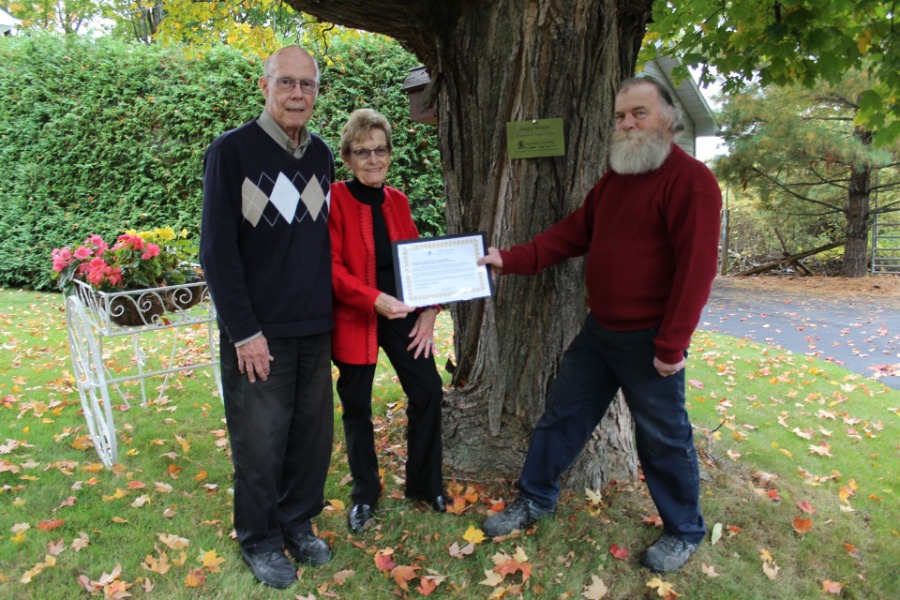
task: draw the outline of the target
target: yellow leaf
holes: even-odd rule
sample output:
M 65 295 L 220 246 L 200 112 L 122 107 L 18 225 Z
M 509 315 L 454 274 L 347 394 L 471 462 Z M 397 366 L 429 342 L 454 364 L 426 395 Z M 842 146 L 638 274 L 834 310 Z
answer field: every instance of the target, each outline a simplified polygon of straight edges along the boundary
M 333 507 L 337 511 L 343 511 L 345 508 L 345 503 L 339 499 L 328 499 L 328 504 Z
M 219 566 L 225 562 L 225 558 L 218 557 L 215 550 L 209 550 L 201 555 L 201 562 L 204 568 L 206 568 L 209 572 L 216 573 L 221 572 Z
M 485 541 L 486 537 L 482 530 L 472 525 L 471 524 L 465 533 L 464 532 L 463 538 L 465 541 L 476 544 L 479 544 Z
M 773 562 L 773 558 L 769 550 L 765 548 L 761 548 L 760 551 L 760 557 L 762 561 L 767 562 Z

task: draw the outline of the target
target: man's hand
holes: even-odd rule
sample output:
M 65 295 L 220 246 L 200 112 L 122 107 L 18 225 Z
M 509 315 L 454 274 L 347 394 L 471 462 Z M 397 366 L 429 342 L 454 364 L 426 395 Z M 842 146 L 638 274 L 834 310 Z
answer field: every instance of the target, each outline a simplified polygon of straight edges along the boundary
M 478 266 L 489 265 L 493 268 L 493 272 L 497 275 L 502 274 L 503 265 L 503 261 L 501 257 L 499 249 L 490 246 L 486 255 L 477 261 Z
M 275 359 L 269 353 L 267 341 L 264 335 L 260 335 L 243 345 L 236 347 L 236 351 L 238 360 L 238 368 L 241 373 L 246 373 L 248 379 L 251 383 L 255 382 L 257 377 L 264 381 L 267 379 L 270 371 L 270 362 Z
M 420 312 L 414 327 L 409 335 L 412 340 L 411 344 L 407 348 L 408 351 L 415 348 L 414 359 L 417 359 L 422 353 L 426 359 L 434 353 L 434 327 L 437 311 L 430 307 L 424 309 Z
M 686 361 L 683 358 L 680 362 L 673 364 L 665 363 L 654 356 L 654 367 L 663 378 L 677 373 L 685 368 Z
M 404 318 L 410 313 L 415 311 L 414 307 L 407 305 L 394 297 L 382 292 L 377 297 L 374 305 L 374 309 L 377 314 L 391 320 L 400 318 Z

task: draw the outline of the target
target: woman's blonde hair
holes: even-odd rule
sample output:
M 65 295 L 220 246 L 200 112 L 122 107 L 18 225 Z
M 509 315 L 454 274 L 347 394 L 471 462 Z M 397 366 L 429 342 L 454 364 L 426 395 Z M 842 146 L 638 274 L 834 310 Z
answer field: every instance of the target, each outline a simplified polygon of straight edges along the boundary
M 361 108 L 352 112 L 342 130 L 340 145 L 341 156 L 345 161 L 349 160 L 352 142 L 368 139 L 371 135 L 373 130 L 379 129 L 384 132 L 388 150 L 392 151 L 392 128 L 386 117 L 377 111 L 369 108 Z

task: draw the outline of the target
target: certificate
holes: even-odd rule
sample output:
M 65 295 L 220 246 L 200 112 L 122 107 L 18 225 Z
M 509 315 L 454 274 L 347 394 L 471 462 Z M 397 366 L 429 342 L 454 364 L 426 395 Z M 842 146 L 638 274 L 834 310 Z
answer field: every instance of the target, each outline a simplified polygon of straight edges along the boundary
M 476 261 L 486 255 L 485 237 L 483 233 L 435 237 L 393 242 L 398 299 L 411 306 L 420 307 L 492 296 L 492 283 L 488 265 L 479 266 Z

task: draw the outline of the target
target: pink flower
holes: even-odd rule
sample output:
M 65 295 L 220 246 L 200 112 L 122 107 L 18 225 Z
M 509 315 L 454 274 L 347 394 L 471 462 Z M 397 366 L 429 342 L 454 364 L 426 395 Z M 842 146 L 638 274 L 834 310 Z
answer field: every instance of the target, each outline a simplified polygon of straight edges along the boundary
M 96 234 L 91 234 L 86 240 L 85 244 L 93 246 L 96 250 L 95 251 L 95 256 L 101 256 L 105 251 L 108 247 L 108 244 L 104 241 L 100 235 Z
M 53 271 L 60 272 L 72 263 L 73 259 L 72 253 L 69 247 L 67 246 L 60 249 L 56 248 L 52 250 L 53 266 Z
M 117 242 L 113 248 L 114 250 L 126 247 L 136 251 L 142 250 L 144 247 L 144 239 L 137 235 L 123 234 L 117 238 Z
M 121 268 L 117 266 L 115 267 L 109 267 L 108 271 L 106 275 L 109 282 L 111 286 L 119 287 L 123 285 L 123 280 Z
M 93 250 L 86 246 L 81 246 L 74 251 L 74 257 L 79 260 L 85 260 L 93 256 Z
M 148 243 L 146 245 L 146 251 L 143 253 L 141 258 L 144 260 L 148 260 L 159 255 L 160 251 L 158 244 Z

